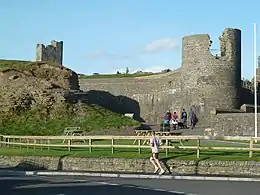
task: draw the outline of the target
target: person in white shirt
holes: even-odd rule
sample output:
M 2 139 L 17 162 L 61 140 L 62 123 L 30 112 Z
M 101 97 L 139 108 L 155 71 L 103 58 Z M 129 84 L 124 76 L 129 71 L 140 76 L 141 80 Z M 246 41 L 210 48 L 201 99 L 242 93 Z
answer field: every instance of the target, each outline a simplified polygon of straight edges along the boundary
M 161 175 L 166 172 L 165 171 L 162 167 L 159 161 L 159 150 L 161 142 L 159 138 L 155 137 L 155 133 L 153 130 L 152 134 L 152 138 L 150 140 L 150 144 L 152 152 L 152 157 L 150 157 L 150 160 L 153 165 L 154 165 L 155 169 L 154 173 L 158 173 L 156 172 L 160 170 L 159 174 Z

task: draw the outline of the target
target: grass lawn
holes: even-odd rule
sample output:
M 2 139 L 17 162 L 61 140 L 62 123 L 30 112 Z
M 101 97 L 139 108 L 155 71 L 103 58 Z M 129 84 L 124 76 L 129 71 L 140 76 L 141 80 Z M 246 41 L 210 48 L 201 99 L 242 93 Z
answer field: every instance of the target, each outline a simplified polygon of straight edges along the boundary
M 21 66 L 31 63 L 30 61 L 12 60 L 8 60 L 0 59 L 0 68 L 13 68 L 19 66 Z
M 150 158 L 150 148 L 145 148 L 141 149 L 141 154 L 139 154 L 138 149 L 126 148 L 115 148 L 112 155 L 112 148 L 92 148 L 92 151 L 90 152 L 89 148 L 72 148 L 70 153 L 66 147 L 62 148 L 52 148 L 49 150 L 46 148 L 38 146 L 34 149 L 33 147 L 29 148 L 16 146 L 14 147 L 12 146 L 8 148 L 4 147 L 0 148 L 0 154 L 7 156 L 62 156 L 67 155 L 73 157 L 96 157 L 125 158 Z M 200 153 L 200 159 L 197 159 L 196 154 L 196 150 L 180 150 L 177 149 L 173 150 L 169 150 L 167 157 L 164 149 L 163 151 L 162 149 L 160 157 L 163 158 L 170 158 L 178 160 L 237 160 L 244 161 L 248 160 L 259 161 L 260 159 L 260 152 L 253 153 L 253 157 L 249 159 L 248 156 L 248 152 L 234 151 L 216 151 L 202 150 Z M 106 140 L 98 140 L 91 143 L 94 145 L 111 144 L 111 142 Z M 134 140 L 121 140 L 114 143 L 115 144 L 132 144 Z M 196 141 L 187 141 L 189 142 L 184 142 L 184 146 L 195 146 Z M 218 144 L 214 143 L 212 146 L 219 146 L 223 147 L 230 146 L 230 144 Z M 202 143 L 201 146 L 210 146 L 212 145 L 207 143 Z M 172 144 L 180 147 L 180 143 L 177 142 Z M 236 147 L 247 147 L 246 146 L 233 146 Z M 52 143 L 59 142 L 54 140 Z M 84 144 L 88 145 L 88 142 Z M 81 144 L 80 142 L 76 144 Z
M 72 108 L 61 108 L 56 114 L 56 118 L 49 118 L 45 111 L 45 108 L 39 108 L 39 110 L 29 111 L 24 112 L 18 115 L 15 115 L 11 117 L 0 117 L 0 124 L 1 122 L 0 130 L 1 134 L 12 135 L 27 135 L 40 136 L 44 135 L 48 136 L 53 135 L 62 135 L 65 127 L 80 127 L 80 129 L 86 132 L 95 130 L 112 129 L 119 129 L 123 127 L 127 127 L 138 126 L 140 123 L 136 121 L 122 115 L 110 111 L 99 106 L 93 106 L 85 104 L 86 105 L 81 105 L 81 112 L 73 112 L 73 105 L 67 105 Z
M 91 75 L 83 75 L 79 76 L 79 79 L 93 79 L 108 78 L 130 78 L 137 77 L 148 76 L 162 74 L 164 73 L 151 73 L 135 74 L 136 73 L 132 74 L 127 74 L 121 73 L 123 74 L 107 74 Z

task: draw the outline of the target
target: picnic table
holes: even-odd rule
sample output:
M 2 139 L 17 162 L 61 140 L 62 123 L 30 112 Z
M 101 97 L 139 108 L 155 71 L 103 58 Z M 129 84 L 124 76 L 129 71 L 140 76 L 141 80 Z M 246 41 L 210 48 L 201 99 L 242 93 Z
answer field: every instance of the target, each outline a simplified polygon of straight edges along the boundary
M 63 135 L 66 136 L 84 136 L 84 131 L 79 129 L 81 128 L 79 127 L 66 127 L 64 130 Z M 66 140 L 64 138 L 63 143 L 64 144 Z M 84 143 L 86 143 L 85 139 L 84 141 L 83 139 Z
M 182 130 L 176 130 L 172 131 L 157 131 L 156 130 L 155 135 L 160 136 L 175 136 L 182 135 Z M 152 136 L 152 131 L 150 130 L 135 130 L 135 132 L 137 135 L 138 136 Z M 144 144 L 149 143 L 149 142 L 148 138 L 146 141 L 145 139 L 142 145 L 146 145 Z M 135 139 L 133 143 L 134 145 L 138 139 Z M 180 139 L 180 144 L 183 145 L 182 139 L 181 141 Z M 171 141 L 173 141 L 172 139 Z

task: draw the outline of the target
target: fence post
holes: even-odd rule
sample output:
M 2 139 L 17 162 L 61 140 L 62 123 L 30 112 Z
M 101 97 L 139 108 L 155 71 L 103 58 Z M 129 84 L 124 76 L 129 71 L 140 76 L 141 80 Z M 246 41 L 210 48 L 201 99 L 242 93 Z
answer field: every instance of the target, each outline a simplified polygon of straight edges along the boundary
M 43 141 L 41 138 L 40 140 L 41 148 L 41 152 L 43 149 L 43 145 L 42 147 Z M 46 143 L 44 139 L 44 144 Z
M 27 140 L 27 152 L 29 149 L 29 145 L 28 145 L 30 141 L 29 140 L 28 138 Z
M 166 151 L 166 156 L 168 156 L 168 141 L 169 141 L 167 137 L 166 142 L 166 148 L 167 146 Z
M 71 152 L 71 146 L 70 148 L 71 145 L 71 141 L 72 140 L 68 139 L 68 151 Z
M 89 139 L 89 151 L 91 154 L 92 150 L 92 146 L 91 148 L 92 144 L 92 139 Z
M 36 145 L 35 145 L 37 142 L 36 138 L 35 140 L 34 138 L 34 150 L 36 150 Z
M 50 139 L 48 139 L 48 152 L 50 149 Z
M 251 138 L 249 145 L 249 150 L 250 148 L 249 153 L 249 158 L 252 158 L 253 152 L 252 150 L 253 146 L 253 140 Z
M 112 137 L 111 141 L 112 149 L 111 147 L 112 151 L 111 149 L 113 155 L 114 153 L 114 139 Z
M 139 156 L 141 153 L 141 141 L 142 140 L 138 139 L 138 150 Z
M 198 136 L 197 143 L 197 158 L 200 158 L 200 148 L 199 150 L 200 144 L 200 138 Z
M 15 143 L 15 138 L 11 139 L 12 140 L 10 141 Z M 14 149 L 15 148 L 15 144 L 12 144 L 12 148 Z
M 22 138 L 20 138 L 20 150 L 22 150 Z
M 10 142 L 9 144 L 10 140 L 8 137 L 7 140 L 8 147 L 10 147 Z

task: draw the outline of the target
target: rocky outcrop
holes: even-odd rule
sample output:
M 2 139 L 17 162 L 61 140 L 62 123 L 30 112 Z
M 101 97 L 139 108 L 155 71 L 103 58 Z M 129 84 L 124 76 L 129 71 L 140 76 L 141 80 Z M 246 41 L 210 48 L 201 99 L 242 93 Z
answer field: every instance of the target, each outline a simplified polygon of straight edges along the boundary
M 41 106 L 45 107 L 50 109 L 66 102 L 66 97 L 70 94 L 71 90 L 79 90 L 79 86 L 77 74 L 71 70 L 62 66 L 57 66 L 40 62 L 42 63 L 30 63 L 26 65 L 22 66 L 15 66 L 11 68 L 0 69 L 0 112 L 5 113 L 24 111 L 30 109 Z

